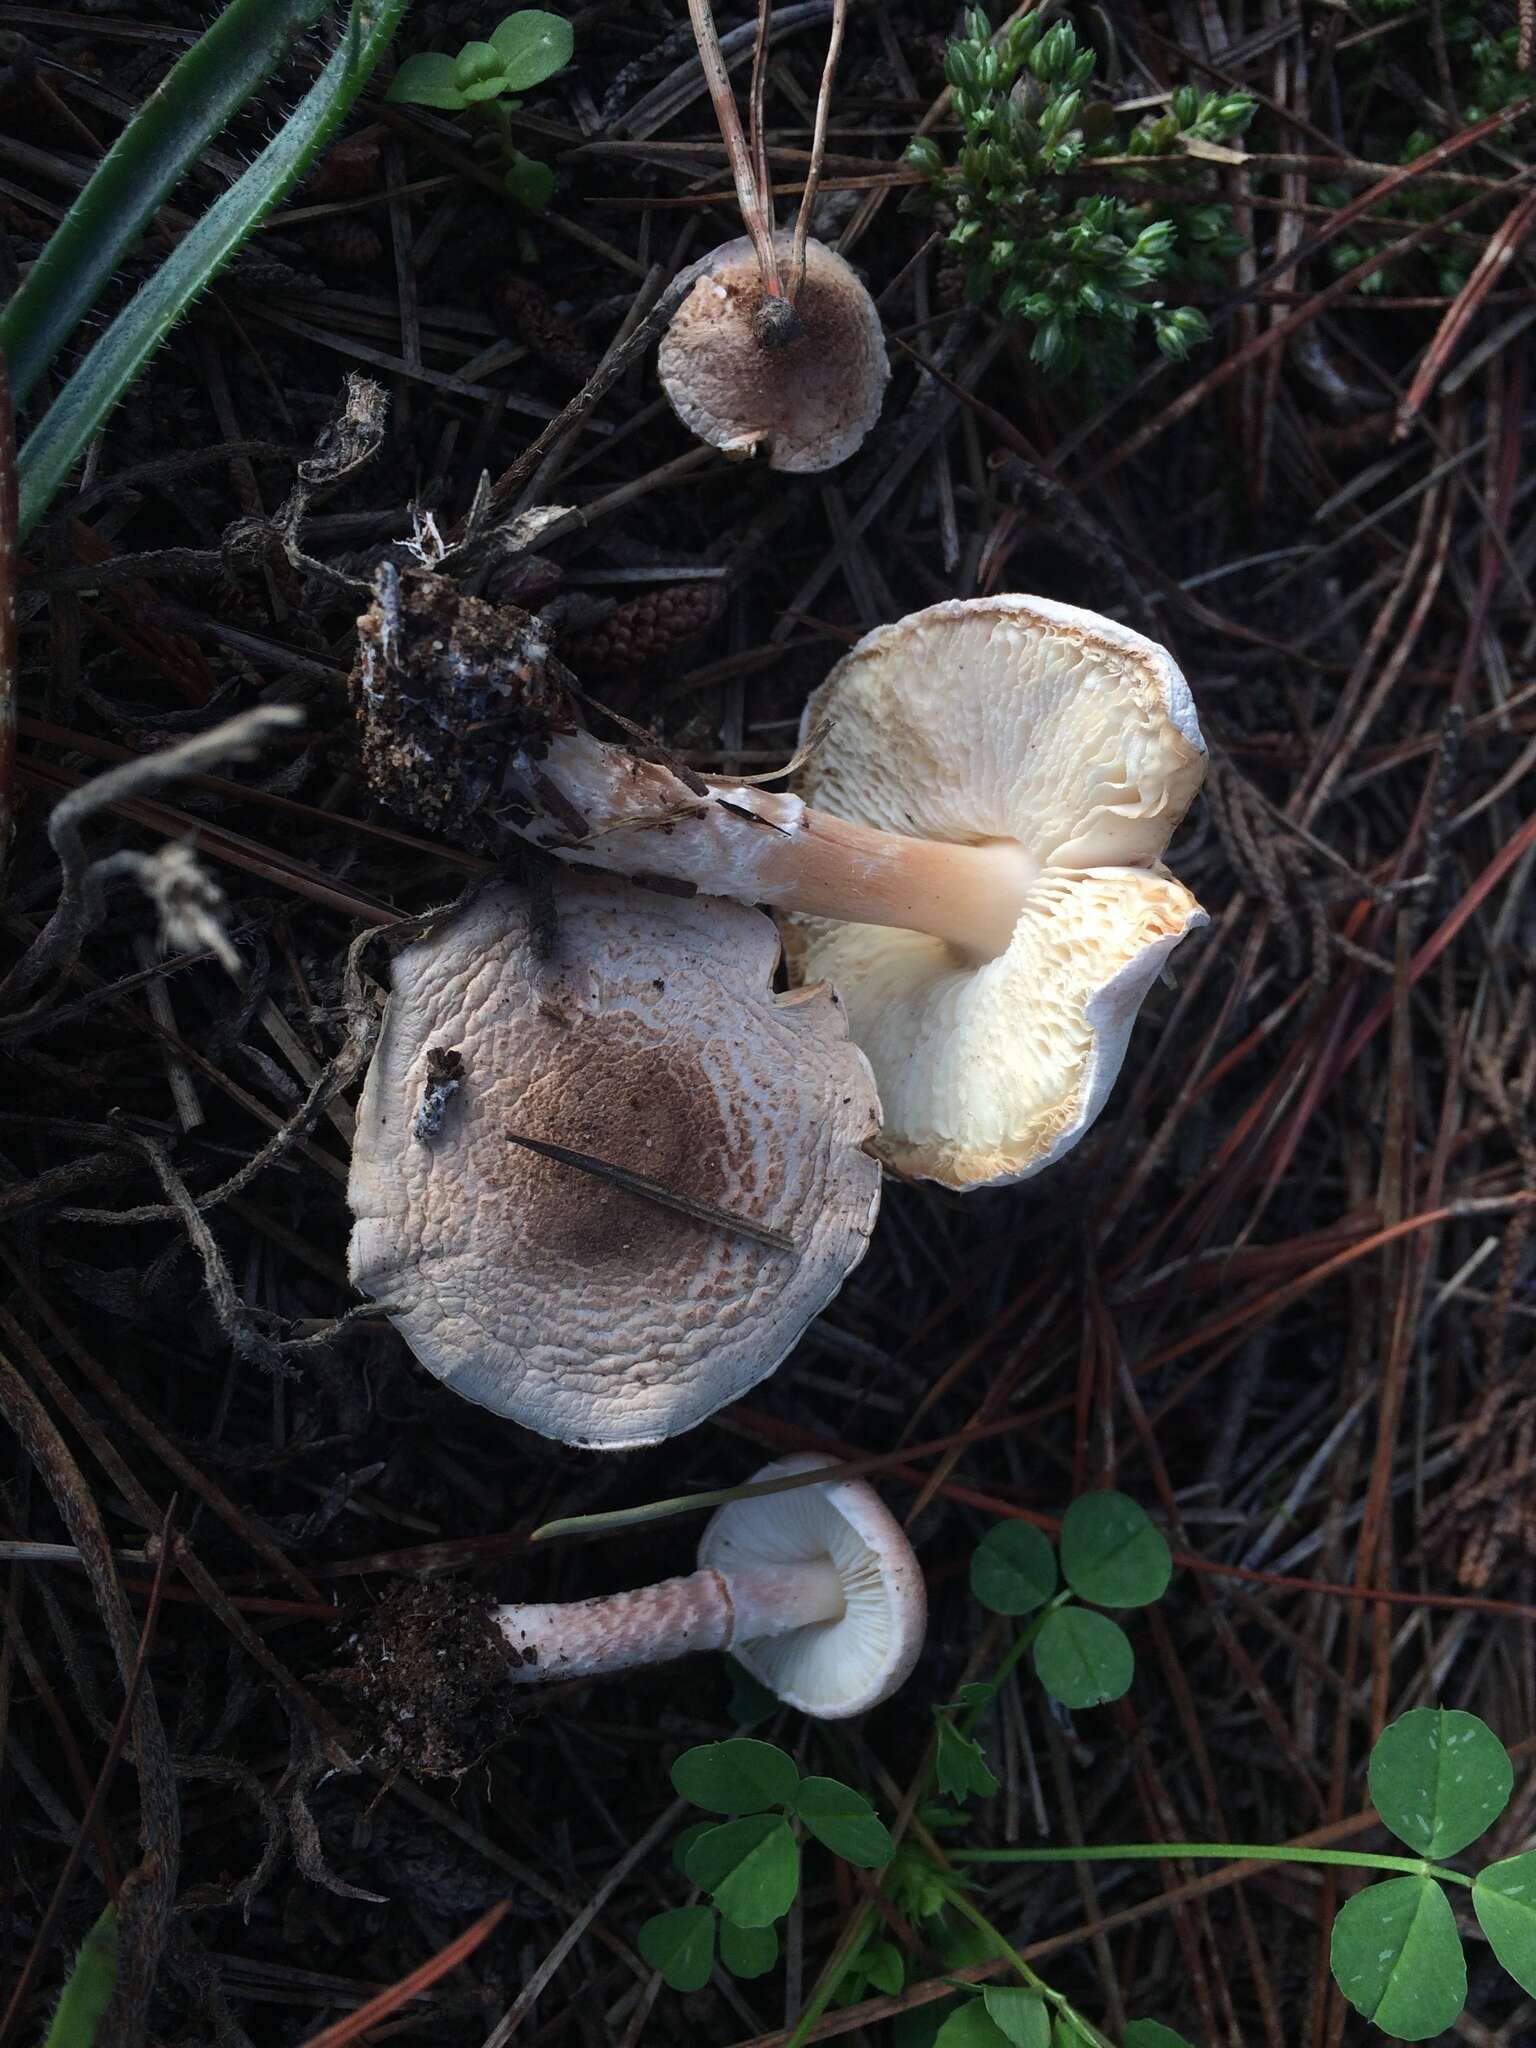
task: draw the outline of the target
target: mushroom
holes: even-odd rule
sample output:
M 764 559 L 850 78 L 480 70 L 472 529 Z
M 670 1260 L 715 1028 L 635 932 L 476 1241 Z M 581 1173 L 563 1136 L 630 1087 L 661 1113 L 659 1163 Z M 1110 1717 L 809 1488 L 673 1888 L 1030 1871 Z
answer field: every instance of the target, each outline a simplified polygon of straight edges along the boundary
M 776 302 L 764 282 L 753 242 L 745 237 L 721 245 L 693 267 L 696 281 L 663 335 L 657 366 L 665 393 L 681 420 L 701 439 L 731 455 L 765 451 L 769 468 L 787 472 L 817 472 L 837 466 L 855 452 L 878 418 L 890 372 L 879 315 L 863 283 L 845 259 L 815 239 L 805 243 L 803 282 L 794 303 L 797 324 L 787 339 L 765 344 L 762 337 L 764 308 Z M 791 260 L 791 237 L 780 233 L 773 242 L 782 262 Z
M 877 1211 L 880 1169 L 865 1148 L 879 1121 L 869 1065 L 849 1040 L 839 1001 L 824 987 L 772 994 L 778 935 L 762 913 L 716 899 L 680 900 L 555 870 L 556 954 L 540 957 L 536 913 L 526 892 L 498 882 L 396 957 L 389 1005 L 359 1105 L 349 1190 L 355 1221 L 348 1264 L 354 1284 L 381 1302 L 421 1363 L 456 1391 L 547 1436 L 593 1449 L 646 1445 L 690 1428 L 771 1373 L 864 1253 Z
M 1005 596 L 939 604 L 868 634 L 833 671 L 806 707 L 797 795 L 691 779 L 571 729 L 512 751 L 503 786 L 525 832 L 564 860 L 659 876 L 793 913 L 786 944 L 797 979 L 828 978 L 846 1001 L 852 1033 L 872 1062 L 883 1102 L 878 1154 L 892 1169 L 959 1189 L 1008 1183 L 1042 1171 L 1080 1139 L 1108 1098 L 1141 1003 L 1174 946 L 1207 917 L 1158 859 L 1204 777 L 1205 751 L 1187 684 L 1165 649 L 1109 619 L 1043 598 Z
M 738 456 L 766 450 L 769 468 L 789 472 L 817 472 L 836 466 L 855 452 L 878 417 L 890 372 L 878 313 L 861 280 L 842 257 L 807 235 L 824 157 L 832 91 L 845 28 L 847 0 L 832 0 L 832 30 L 818 95 L 807 174 L 793 230 L 777 233 L 763 109 L 770 3 L 762 0 L 750 96 L 750 134 L 744 134 L 708 0 L 688 0 L 697 48 L 731 169 L 746 235 L 711 251 L 678 280 L 677 289 L 694 280 L 661 341 L 657 367 L 664 390 L 682 421 L 706 443 Z
M 926 1596 L 921 1570 L 905 1534 L 872 1487 L 863 1481 L 842 1479 L 738 1499 L 720 1508 L 703 1531 L 695 1573 L 639 1590 L 570 1603 L 539 1603 L 501 1607 L 494 1618 L 519 1659 L 509 1674 L 517 1684 L 599 1676 L 704 1650 L 727 1649 L 784 1703 L 818 1719 L 844 1719 L 883 1702 L 906 1680 L 921 1653 L 926 1623 Z M 820 1470 L 832 1461 L 807 1453 L 772 1463 L 754 1475 L 753 1485 Z

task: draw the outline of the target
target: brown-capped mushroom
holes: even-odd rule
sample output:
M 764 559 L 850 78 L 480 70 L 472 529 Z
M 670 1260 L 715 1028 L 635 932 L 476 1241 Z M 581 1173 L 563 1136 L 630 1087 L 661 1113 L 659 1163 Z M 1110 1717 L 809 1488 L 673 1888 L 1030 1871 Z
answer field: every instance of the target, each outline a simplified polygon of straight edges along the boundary
M 700 1541 L 696 1573 L 639 1590 L 571 1603 L 532 1603 L 500 1608 L 494 1618 L 519 1659 L 510 1676 L 523 1684 L 606 1675 L 707 1650 L 728 1649 L 783 1702 L 821 1720 L 845 1718 L 880 1704 L 903 1683 L 920 1655 L 927 1621 L 922 1572 L 904 1532 L 871 1486 L 861 1480 L 840 1480 L 738 1499 L 717 1510 Z M 831 1461 L 807 1453 L 770 1464 L 753 1476 L 755 1485 L 818 1470 Z
M 778 935 L 762 913 L 716 899 L 676 900 L 597 876 L 555 875 L 556 951 L 541 959 L 529 897 L 509 883 L 494 884 L 394 960 L 393 989 L 359 1107 L 349 1191 L 355 1218 L 349 1261 L 354 1283 L 382 1302 L 420 1361 L 458 1392 L 543 1434 L 593 1449 L 645 1445 L 687 1429 L 770 1374 L 863 1254 L 877 1212 L 879 1168 L 865 1148 L 879 1121 L 873 1081 L 829 990 L 771 993 Z
M 752 240 L 741 237 L 714 250 L 695 266 L 696 282 L 663 336 L 658 355 L 659 378 L 676 413 L 698 437 L 730 454 L 764 453 L 769 467 L 785 472 L 817 472 L 837 466 L 856 451 L 879 415 L 890 372 L 879 315 L 863 283 L 844 258 L 814 239 L 805 246 L 804 276 L 794 303 L 795 325 L 786 338 L 764 343 L 764 311 L 787 303 L 767 290 Z M 792 260 L 791 237 L 780 234 L 774 245 L 786 269 Z

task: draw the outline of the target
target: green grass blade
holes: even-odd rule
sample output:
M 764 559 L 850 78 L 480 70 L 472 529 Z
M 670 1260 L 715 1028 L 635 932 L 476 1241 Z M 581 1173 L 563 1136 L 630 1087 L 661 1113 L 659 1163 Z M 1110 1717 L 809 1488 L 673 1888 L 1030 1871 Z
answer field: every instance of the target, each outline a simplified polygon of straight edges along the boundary
M 243 176 L 204 215 L 96 343 L 25 444 L 20 455 L 20 534 L 24 540 L 45 512 L 88 443 L 175 322 L 266 215 L 307 170 L 366 84 L 402 16 L 408 0 L 355 0 L 339 45 L 316 83 Z
M 92 2048 L 116 1984 L 118 1965 L 118 1931 L 115 1910 L 109 1903 L 86 1935 L 62 1992 L 43 2048 Z
M 177 63 L 124 129 L 67 213 L 24 282 L 0 316 L 0 349 L 8 360 L 14 405 L 19 409 L 148 224 L 158 207 L 211 141 L 277 65 L 292 40 L 320 19 L 326 0 L 232 0 L 221 15 Z

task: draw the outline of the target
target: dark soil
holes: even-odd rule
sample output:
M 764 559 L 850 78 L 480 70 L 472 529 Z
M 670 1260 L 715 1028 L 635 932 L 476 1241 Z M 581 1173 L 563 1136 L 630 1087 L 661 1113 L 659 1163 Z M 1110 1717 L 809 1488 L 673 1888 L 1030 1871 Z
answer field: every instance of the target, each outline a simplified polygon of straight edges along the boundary
M 0 911 L 0 1026 L 0 1393 L 14 1437 L 0 1452 L 1 1983 L 27 1978 L 13 2038 L 38 2040 L 73 1948 L 112 1893 L 133 1949 L 111 2038 L 160 2044 L 306 2043 L 505 1903 L 481 1945 L 366 2037 L 481 2044 L 553 1955 L 515 2037 L 547 2048 L 779 2042 L 862 1904 L 858 1881 L 818 1850 L 775 1971 L 676 1997 L 637 1956 L 640 1922 L 689 1896 L 668 1852 L 671 1760 L 744 1724 L 895 1812 L 925 1761 L 933 1714 L 1008 1641 L 968 1594 L 969 1555 L 1000 1517 L 1053 1517 L 1090 1486 L 1117 1485 L 1159 1516 L 1183 1562 L 1164 1601 L 1128 1620 L 1139 1671 L 1120 1706 L 1066 1717 L 1025 1673 L 982 1724 L 999 1796 L 972 1804 L 971 1841 L 1332 1840 L 1378 1850 L 1363 1764 L 1384 1721 L 1434 1700 L 1479 1712 L 1518 1753 L 1515 1799 L 1483 1849 L 1512 1855 L 1536 1829 L 1536 1404 L 1531 1365 L 1536 500 L 1520 461 L 1531 418 L 1532 244 L 1517 240 L 1464 305 L 1421 248 L 1394 258 L 1382 295 L 1343 286 L 1318 236 L 1403 148 L 1411 125 L 1459 134 L 1437 1 L 1383 30 L 1384 9 L 1183 5 L 1081 10 L 1121 98 L 1211 79 L 1261 96 L 1251 165 L 1208 170 L 1255 240 L 1255 262 L 1199 299 L 1215 337 L 1182 368 L 1144 361 L 1129 386 L 1041 382 L 1021 333 L 966 305 L 929 225 L 871 186 L 939 96 L 951 6 L 895 0 L 852 10 L 817 229 L 846 238 L 896 341 L 882 424 L 844 469 L 800 479 L 700 451 L 660 398 L 650 352 L 447 563 L 484 476 L 500 479 L 678 268 L 738 231 L 724 165 L 700 94 L 638 139 L 623 122 L 690 54 L 682 0 L 602 0 L 576 10 L 577 62 L 520 113 L 522 145 L 560 170 L 548 218 L 521 214 L 488 185 L 453 118 L 361 103 L 351 139 L 249 244 L 151 362 L 22 560 L 16 822 Z M 408 823 L 371 793 L 347 684 L 377 576 L 427 561 L 476 599 L 546 616 L 577 682 L 700 771 L 755 773 L 787 758 L 807 693 L 863 630 L 938 599 L 1016 588 L 1096 607 L 1168 642 L 1191 680 L 1212 753 L 1208 787 L 1169 858 L 1212 915 L 1147 1004 L 1113 1101 L 1085 1143 L 1040 1181 L 968 1198 L 892 1183 L 869 1257 L 774 1379 L 687 1437 L 623 1458 L 571 1452 L 470 1407 L 428 1376 L 346 1283 L 349 1114 L 391 946 L 501 858 L 445 808 Z M 905 1691 L 859 1724 L 770 1715 L 721 1657 L 556 1691 L 536 1714 L 500 1698 L 487 1599 L 588 1597 L 691 1569 L 697 1517 L 535 1545 L 542 1522 L 735 1484 L 790 1449 L 887 1459 L 873 1481 L 908 1523 L 931 1589 L 929 1647 Z M 1290 2048 L 1378 2038 L 1327 1985 L 1334 1875 L 1147 1864 L 1031 1871 L 986 1885 L 986 1911 L 1111 2038 L 1148 2013 L 1201 2042 Z M 208 10 L 0 7 L 19 44 L 0 103 L 0 257 L 13 274 Z M 85 857 L 192 843 L 203 873 L 114 874 L 96 919 L 62 932 L 49 816 L 69 791 L 260 705 L 299 706 L 303 727 L 85 817 Z M 87 341 L 313 77 L 316 41 L 221 143 L 93 314 Z M 818 2036 L 912 2047 L 955 1965 L 897 1916 L 905 1989 L 832 2009 Z M 826 28 L 785 26 L 768 89 L 777 179 L 801 176 Z M 1529 191 L 1516 134 L 1498 130 L 1445 161 L 1488 194 L 1453 230 L 1483 250 Z M 1472 1939 L 1469 2043 L 1528 2040 L 1532 2010 Z M 454 48 L 498 11 L 447 3 L 413 8 L 399 50 Z M 104 1803 L 91 1808 L 141 1639 L 144 1670 Z

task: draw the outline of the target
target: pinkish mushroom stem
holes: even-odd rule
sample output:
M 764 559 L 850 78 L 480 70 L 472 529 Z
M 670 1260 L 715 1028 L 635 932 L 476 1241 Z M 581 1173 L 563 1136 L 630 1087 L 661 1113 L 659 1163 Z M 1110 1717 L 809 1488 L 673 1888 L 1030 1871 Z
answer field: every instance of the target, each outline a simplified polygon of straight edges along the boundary
M 522 755 L 514 765 L 534 791 L 553 784 L 563 815 L 555 817 L 547 809 L 524 831 L 562 859 L 615 872 L 687 882 L 699 891 L 814 916 L 928 933 L 977 958 L 992 960 L 1008 948 L 1038 867 L 1018 841 L 1000 839 L 977 844 L 922 839 L 859 824 L 808 807 L 797 797 L 732 783 L 707 783 L 701 797 L 665 767 L 641 761 L 583 731 L 557 736 L 536 766 Z M 574 839 L 566 806 L 588 824 L 587 836 Z
M 842 1577 L 832 1562 L 804 1562 L 768 1567 L 746 1567 L 726 1572 L 710 1568 L 634 1591 L 570 1603 L 536 1603 L 501 1607 L 495 1614 L 497 1625 L 523 1660 L 509 1673 L 514 1683 L 589 1677 L 668 1661 L 700 1651 L 730 1649 L 735 1643 L 783 1636 L 802 1627 L 840 1620 L 847 1605 Z

